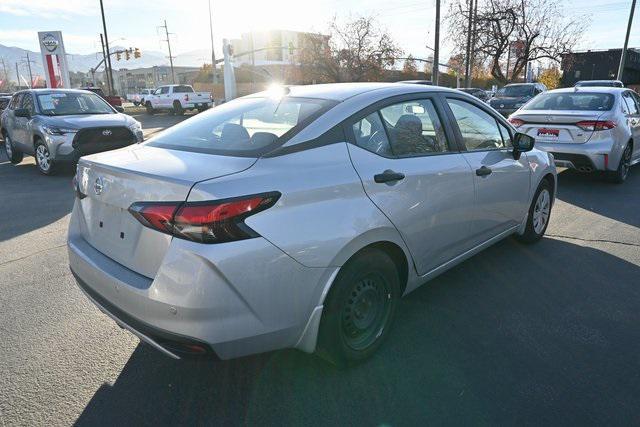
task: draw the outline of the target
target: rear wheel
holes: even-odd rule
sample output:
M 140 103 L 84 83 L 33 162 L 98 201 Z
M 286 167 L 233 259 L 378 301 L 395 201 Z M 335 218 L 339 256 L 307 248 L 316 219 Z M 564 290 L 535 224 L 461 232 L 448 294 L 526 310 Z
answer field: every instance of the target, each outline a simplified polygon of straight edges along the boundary
M 184 110 L 179 101 L 174 101 L 173 106 L 173 113 L 177 115 L 182 115 L 184 114 Z
M 526 226 L 524 234 L 516 238 L 523 243 L 534 243 L 540 240 L 546 231 L 550 217 L 552 202 L 552 191 L 551 186 L 545 178 L 541 182 L 537 190 L 530 207 Z
M 40 172 L 46 175 L 53 175 L 55 172 L 55 164 L 53 159 L 49 150 L 45 144 L 41 142 L 37 142 L 35 148 L 35 154 L 36 164 Z
M 318 339 L 318 355 L 341 367 L 361 361 L 371 356 L 380 346 L 390 327 L 400 295 L 399 275 L 395 264 L 387 254 L 377 249 L 367 249 L 345 264 L 338 275 L 325 301 Z
M 145 104 L 147 114 L 153 115 L 155 112 L 155 111 L 150 102 L 147 101 Z
M 10 138 L 8 134 L 4 134 L 4 145 L 5 153 L 8 159 L 12 164 L 16 164 L 20 163 L 23 159 L 23 153 L 15 149 Z
M 630 168 L 632 153 L 632 148 L 631 144 L 627 144 L 623 153 L 618 167 L 616 171 L 610 172 L 608 177 L 611 182 L 615 183 L 620 184 L 624 182 L 628 176 Z

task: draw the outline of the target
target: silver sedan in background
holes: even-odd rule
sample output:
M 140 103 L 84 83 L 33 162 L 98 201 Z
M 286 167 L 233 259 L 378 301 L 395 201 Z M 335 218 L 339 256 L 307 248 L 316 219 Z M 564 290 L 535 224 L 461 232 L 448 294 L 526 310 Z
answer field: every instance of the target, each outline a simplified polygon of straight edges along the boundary
M 300 86 L 242 97 L 182 122 L 140 145 L 80 158 L 76 176 L 76 197 L 69 228 L 68 245 L 70 267 L 81 289 L 107 315 L 157 349 L 176 359 L 188 355 L 215 355 L 223 359 L 288 347 L 319 353 L 340 365 L 365 359 L 375 351 L 389 331 L 399 297 L 501 239 L 514 234 L 528 244 L 539 240 L 546 230 L 556 190 L 556 169 L 549 154 L 533 148 L 534 138 L 516 132 L 505 119 L 481 101 L 459 91 L 425 85 L 365 83 Z
M 120 148 L 144 140 L 140 123 L 131 117 L 118 111 L 99 96 L 89 91 L 64 89 L 34 89 L 16 92 L 1 116 L 0 125 L 0 133 L 4 140 L 4 146 L 7 157 L 14 164 L 20 163 L 25 154 L 34 156 L 39 171 L 47 176 L 53 174 L 61 163 L 74 163 L 83 155 Z
M 509 122 L 520 131 L 536 138 L 536 147 L 554 154 L 556 165 L 584 172 L 603 171 L 613 182 L 620 183 L 625 181 L 632 165 L 640 162 L 640 98 L 633 90 L 611 87 L 581 87 L 552 90 L 539 95 L 509 117 Z

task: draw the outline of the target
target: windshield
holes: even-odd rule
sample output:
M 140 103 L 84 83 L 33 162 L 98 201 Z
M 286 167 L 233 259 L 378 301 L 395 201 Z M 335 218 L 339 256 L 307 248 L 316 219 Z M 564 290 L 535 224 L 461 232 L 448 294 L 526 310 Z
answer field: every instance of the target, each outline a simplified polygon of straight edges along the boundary
M 506 97 L 518 97 L 533 96 L 533 86 L 529 85 L 515 85 L 513 86 L 506 86 L 497 91 L 497 96 Z
M 147 142 L 151 146 L 171 149 L 224 155 L 249 157 L 258 156 L 276 147 L 294 133 L 300 130 L 312 120 L 336 104 L 326 99 L 286 98 L 248 98 L 235 100 L 217 107 L 170 128 Z
M 99 96 L 93 93 L 56 92 L 52 93 L 37 94 L 37 98 L 41 113 L 49 116 L 72 115 L 107 114 L 114 114 L 113 109 Z
M 524 110 L 569 110 L 592 111 L 602 111 L 611 110 L 614 103 L 614 95 L 603 93 L 583 93 L 548 93 L 542 94 L 532 100 L 532 101 L 525 105 Z

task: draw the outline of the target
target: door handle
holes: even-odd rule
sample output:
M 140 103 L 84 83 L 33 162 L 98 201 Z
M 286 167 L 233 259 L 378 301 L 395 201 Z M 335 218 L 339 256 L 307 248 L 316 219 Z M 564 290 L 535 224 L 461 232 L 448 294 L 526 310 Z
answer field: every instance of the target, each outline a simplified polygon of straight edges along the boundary
M 398 181 L 403 180 L 406 176 L 402 173 L 396 172 L 392 170 L 386 170 L 380 174 L 376 174 L 374 177 L 374 181 L 377 183 L 384 183 Z
M 487 176 L 491 174 L 492 173 L 492 169 L 485 166 L 482 166 L 482 167 L 476 170 L 476 175 L 479 176 Z

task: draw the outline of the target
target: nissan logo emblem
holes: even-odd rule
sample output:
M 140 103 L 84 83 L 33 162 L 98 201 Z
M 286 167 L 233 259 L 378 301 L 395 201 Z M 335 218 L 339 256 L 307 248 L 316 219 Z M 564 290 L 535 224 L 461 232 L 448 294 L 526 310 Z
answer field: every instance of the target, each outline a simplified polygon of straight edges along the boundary
M 102 131 L 102 135 L 104 136 L 108 136 L 112 135 L 112 131 L 108 129 L 106 129 Z
M 57 48 L 59 43 L 58 40 L 51 34 L 49 33 L 44 35 L 42 39 L 42 43 L 46 50 L 50 52 L 54 52 Z
M 103 192 L 104 188 L 104 183 L 102 178 L 101 177 L 97 177 L 94 184 L 94 191 L 96 195 L 100 195 Z
M 504 104 L 500 104 L 500 108 L 504 108 L 506 106 Z

